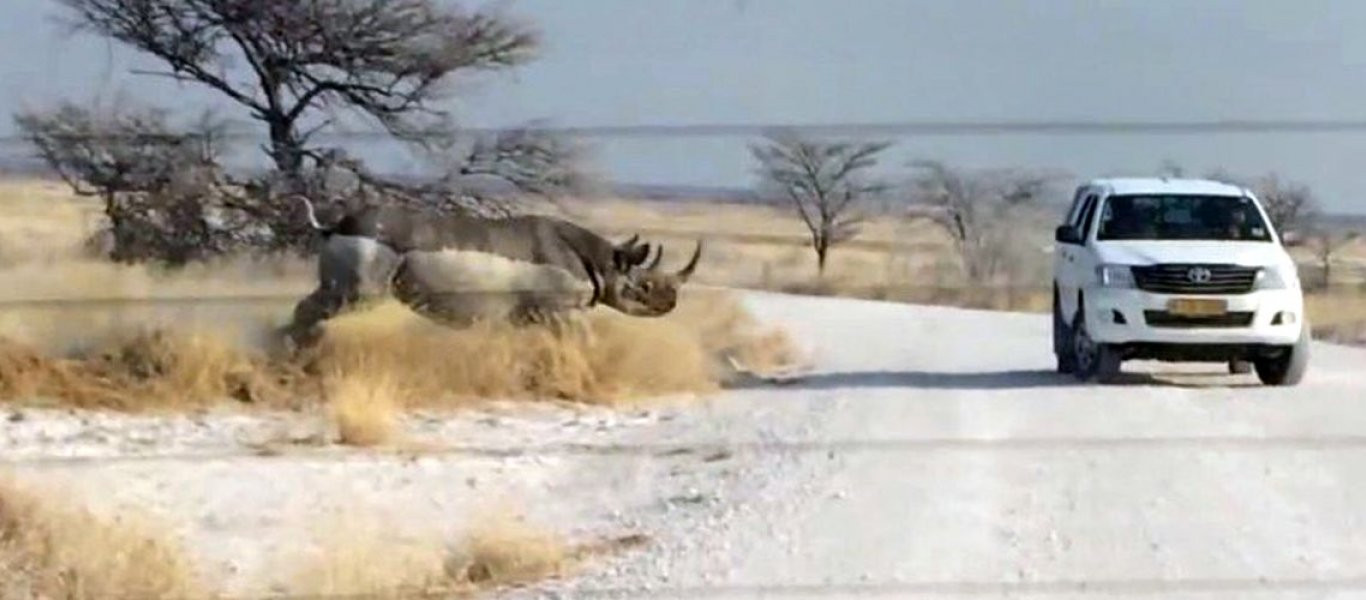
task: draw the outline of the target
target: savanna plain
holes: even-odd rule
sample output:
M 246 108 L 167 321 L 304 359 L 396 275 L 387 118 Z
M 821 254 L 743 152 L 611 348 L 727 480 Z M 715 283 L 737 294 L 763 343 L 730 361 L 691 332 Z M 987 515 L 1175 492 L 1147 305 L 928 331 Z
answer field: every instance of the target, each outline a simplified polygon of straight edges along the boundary
M 803 367 L 817 354 L 838 356 L 840 350 L 753 312 L 747 299 L 755 292 L 845 297 L 884 302 L 889 311 L 910 302 L 1036 314 L 1048 309 L 1046 236 L 1030 243 L 1038 256 L 1002 285 L 970 285 L 958 273 L 952 242 L 930 221 L 888 216 L 871 219 L 855 239 L 834 249 L 824 274 L 817 274 L 802 222 L 781 207 L 605 198 L 564 203 L 555 210 L 618 240 L 635 233 L 666 245 L 665 263 L 679 264 L 699 236 L 707 240 L 702 262 L 677 311 L 659 319 L 638 319 L 596 308 L 573 333 L 488 323 L 463 330 L 437 326 L 389 300 L 359 307 L 329 323 L 321 347 L 304 355 L 285 354 L 274 333 L 314 283 L 308 258 L 231 258 L 170 270 L 107 262 L 90 248 L 101 217 L 99 204 L 73 195 L 60 183 L 36 180 L 0 181 L 0 549 L 0 598 L 200 598 L 356 595 L 387 597 L 482 595 L 624 568 L 647 568 L 657 545 L 684 549 L 700 543 L 660 523 L 723 518 L 746 472 L 744 451 L 695 442 L 703 431 L 753 446 L 763 431 L 731 431 L 712 417 L 725 412 L 726 392 L 776 386 L 758 375 Z M 1349 343 L 1366 341 L 1366 294 L 1358 281 L 1309 296 L 1317 337 Z M 1348 263 L 1366 258 L 1366 244 L 1342 253 Z M 809 317 L 822 323 L 838 317 L 824 311 Z

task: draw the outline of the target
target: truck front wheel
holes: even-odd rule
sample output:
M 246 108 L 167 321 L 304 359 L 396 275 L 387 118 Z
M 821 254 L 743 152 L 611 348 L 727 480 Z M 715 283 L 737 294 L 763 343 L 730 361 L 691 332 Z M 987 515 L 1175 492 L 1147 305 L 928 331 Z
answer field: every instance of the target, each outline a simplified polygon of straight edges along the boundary
M 1120 375 L 1122 360 L 1118 350 L 1109 344 L 1097 343 L 1090 336 L 1085 323 L 1084 305 L 1079 305 L 1071 330 L 1074 376 L 1081 381 L 1095 381 L 1101 383 L 1111 383 Z
M 1063 374 L 1072 374 L 1075 370 L 1075 360 L 1073 354 L 1073 342 L 1071 336 L 1071 331 L 1062 315 L 1060 302 L 1056 288 L 1053 295 L 1053 318 L 1052 322 L 1053 346 L 1056 362 L 1056 372 Z
M 1254 362 L 1255 369 L 1260 380 L 1266 385 L 1279 386 L 1294 386 L 1301 382 L 1307 370 L 1310 352 L 1311 338 L 1309 326 L 1307 322 L 1303 324 L 1301 335 L 1294 345 L 1281 350 L 1278 354 L 1268 357 L 1259 357 Z

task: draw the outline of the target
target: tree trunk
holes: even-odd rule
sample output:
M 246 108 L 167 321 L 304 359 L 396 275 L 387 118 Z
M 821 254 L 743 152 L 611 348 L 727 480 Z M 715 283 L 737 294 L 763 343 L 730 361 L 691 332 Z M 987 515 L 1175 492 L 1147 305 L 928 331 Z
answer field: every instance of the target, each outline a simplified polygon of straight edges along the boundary
M 269 129 L 271 148 L 271 156 L 280 172 L 285 175 L 287 180 L 293 183 L 297 182 L 301 175 L 303 163 L 303 152 L 302 145 L 295 136 L 293 124 L 285 120 L 283 116 L 269 118 Z
M 824 276 L 829 247 L 828 242 L 822 240 L 815 243 L 815 250 L 817 255 L 818 269 L 818 276 L 822 277 Z

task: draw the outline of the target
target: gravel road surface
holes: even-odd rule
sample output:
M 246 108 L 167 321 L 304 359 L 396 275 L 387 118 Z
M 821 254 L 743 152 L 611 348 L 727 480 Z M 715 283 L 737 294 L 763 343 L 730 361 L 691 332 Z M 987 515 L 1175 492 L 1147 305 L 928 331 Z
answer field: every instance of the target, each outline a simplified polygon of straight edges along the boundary
M 1082 385 L 1053 373 L 1047 317 L 754 294 L 752 304 L 762 317 L 784 323 L 819 351 L 819 373 L 789 387 L 735 392 L 706 419 L 714 442 L 755 444 L 717 522 L 675 525 L 685 549 L 666 556 L 642 557 L 640 571 L 579 582 L 581 591 L 648 586 L 691 597 L 1366 598 L 1366 351 L 1322 344 L 1315 347 L 1311 373 L 1303 385 L 1290 389 L 1262 388 L 1253 375 L 1227 376 L 1217 366 L 1127 363 L 1128 380 L 1117 386 Z M 621 597 L 639 596 L 635 590 L 619 589 Z
M 7 425 L 0 447 L 21 475 L 62 481 L 106 509 L 138 508 L 171 519 L 226 589 L 245 595 L 279 589 L 269 574 L 324 516 L 365 506 L 380 512 L 393 532 L 432 530 L 455 536 L 490 498 L 514 498 L 534 519 L 583 537 L 645 532 L 649 546 L 589 566 L 580 576 L 503 594 L 508 597 L 1155 598 L 1366 598 L 1366 350 L 1317 344 L 1307 382 L 1293 389 L 1264 388 L 1251 376 L 1230 376 L 1211 366 L 1133 364 L 1120 386 L 1081 385 L 1052 372 L 1047 317 L 752 293 L 747 299 L 762 318 L 783 323 L 817 353 L 817 372 L 782 387 L 758 383 L 705 399 L 685 399 L 627 413 L 560 407 L 416 419 L 411 430 L 466 450 L 411 457 L 351 450 L 254 456 L 247 438 L 302 425 L 249 416 L 199 417 L 176 422 L 34 413 Z

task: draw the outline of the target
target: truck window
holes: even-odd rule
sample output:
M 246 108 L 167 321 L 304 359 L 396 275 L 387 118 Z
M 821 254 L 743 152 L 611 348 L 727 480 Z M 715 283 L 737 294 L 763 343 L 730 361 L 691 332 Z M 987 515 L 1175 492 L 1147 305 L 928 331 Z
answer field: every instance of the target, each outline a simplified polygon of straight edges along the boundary
M 1083 209 L 1086 187 L 1082 186 L 1076 189 L 1073 201 L 1070 205 L 1064 221 L 1066 224 L 1075 226 L 1078 222 Z
M 1124 195 L 1107 198 L 1101 217 L 1097 240 L 1202 240 L 1271 242 L 1270 232 L 1252 200 L 1245 197 L 1233 196 L 1172 194 L 1168 195 Z
M 1089 236 L 1094 220 L 1094 216 L 1097 203 L 1097 197 L 1094 193 L 1087 196 L 1081 217 L 1079 226 L 1083 239 Z

